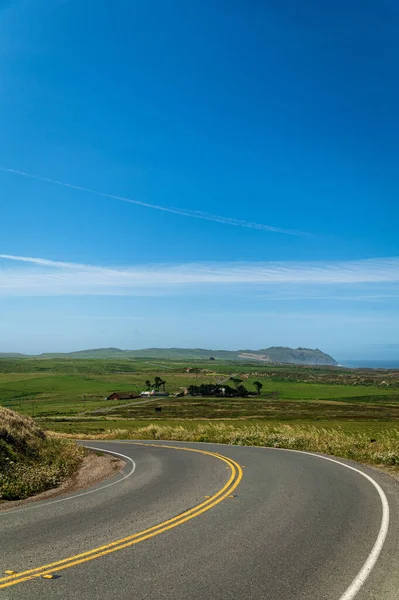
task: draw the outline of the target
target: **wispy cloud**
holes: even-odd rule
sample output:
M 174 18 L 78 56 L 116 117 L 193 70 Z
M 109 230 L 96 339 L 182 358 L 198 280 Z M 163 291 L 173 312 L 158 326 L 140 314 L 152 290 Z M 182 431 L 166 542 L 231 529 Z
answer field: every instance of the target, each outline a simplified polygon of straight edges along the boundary
M 357 261 L 306 263 L 302 262 L 224 263 L 153 264 L 118 268 L 57 261 L 41 258 L 1 254 L 2 264 L 0 270 L 0 295 L 142 295 L 153 295 L 169 293 L 181 293 L 191 290 L 213 293 L 232 289 L 258 291 L 282 291 L 288 296 L 294 294 L 298 297 L 318 299 L 315 286 L 329 286 L 327 295 L 345 297 L 342 293 L 337 293 L 336 285 L 347 294 L 348 290 L 354 291 L 354 295 L 360 296 L 355 287 L 359 285 L 369 285 L 366 295 L 384 297 L 378 286 L 399 284 L 399 258 L 375 259 Z M 396 287 L 388 292 L 393 298 L 397 291 Z M 10 263 L 19 263 L 14 266 Z
M 5 254 L 1 254 L 0 259 L 3 259 L 18 262 L 29 263 L 41 266 L 48 267 L 60 268 L 65 269 L 78 269 L 87 268 L 91 270 L 98 268 L 93 266 L 79 264 L 75 263 L 63 262 L 59 262 L 41 258 L 18 256 L 11 255 Z
M 215 222 L 227 225 L 247 228 L 277 233 L 295 236 L 309 236 L 313 234 L 304 232 L 272 226 L 255 222 L 238 219 L 237 218 L 215 215 L 197 210 L 193 210 L 168 207 L 161 205 L 143 202 L 129 198 L 103 192 L 65 182 L 52 179 L 1 166 L 0 167 L 1 171 L 49 183 L 87 193 L 144 207 L 191 218 Z

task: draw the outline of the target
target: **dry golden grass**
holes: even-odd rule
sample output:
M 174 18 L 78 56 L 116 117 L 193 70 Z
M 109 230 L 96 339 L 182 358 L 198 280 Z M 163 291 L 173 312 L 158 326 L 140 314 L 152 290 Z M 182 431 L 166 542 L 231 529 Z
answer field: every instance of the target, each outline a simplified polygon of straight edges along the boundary
M 44 432 L 38 427 L 33 419 L 11 410 L 4 407 L 0 406 L 0 440 L 9 439 L 19 440 L 19 443 L 35 444 L 45 438 Z
M 293 449 L 327 454 L 354 460 L 369 464 L 399 467 L 399 431 L 393 430 L 379 432 L 374 439 L 365 433 L 346 433 L 339 429 L 322 429 L 311 426 L 259 424 L 245 426 L 238 428 L 231 424 L 200 423 L 195 426 L 186 427 L 182 425 L 159 425 L 153 424 L 137 429 L 119 429 L 109 430 L 102 434 L 73 436 L 66 434 L 56 434 L 63 437 L 79 437 L 83 439 L 102 439 L 106 440 L 121 439 L 170 440 L 220 443 L 246 446 L 260 446 Z

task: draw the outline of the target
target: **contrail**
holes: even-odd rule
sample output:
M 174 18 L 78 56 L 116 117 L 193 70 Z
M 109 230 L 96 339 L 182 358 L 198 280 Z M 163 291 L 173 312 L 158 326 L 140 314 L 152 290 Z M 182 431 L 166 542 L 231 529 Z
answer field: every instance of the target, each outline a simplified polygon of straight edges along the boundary
M 178 209 L 155 204 L 148 203 L 99 191 L 84 187 L 28 173 L 13 169 L 0 166 L 1 171 L 53 184 L 91 194 L 141 206 L 161 211 L 188 217 L 203 220 L 216 222 L 227 225 L 254 229 L 295 236 L 309 236 L 309 233 L 280 228 L 254 222 L 247 221 L 234 218 L 215 215 L 194 210 L 184 209 Z

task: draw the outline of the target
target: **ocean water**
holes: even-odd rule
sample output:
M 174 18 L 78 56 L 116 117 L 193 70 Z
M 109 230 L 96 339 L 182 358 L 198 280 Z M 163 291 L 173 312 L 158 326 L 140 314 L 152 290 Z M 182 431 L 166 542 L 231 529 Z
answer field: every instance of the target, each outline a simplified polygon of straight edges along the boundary
M 346 360 L 338 361 L 340 366 L 352 368 L 364 368 L 387 369 L 399 369 L 399 359 L 383 360 Z

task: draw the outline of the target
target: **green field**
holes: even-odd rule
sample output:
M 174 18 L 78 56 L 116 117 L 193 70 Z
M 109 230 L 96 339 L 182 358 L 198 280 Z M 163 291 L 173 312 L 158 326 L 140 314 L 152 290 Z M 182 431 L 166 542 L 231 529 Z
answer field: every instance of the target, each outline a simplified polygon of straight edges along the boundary
M 58 417 L 72 418 L 71 427 L 78 427 L 76 418 L 81 418 L 80 431 L 96 422 L 86 420 L 90 416 L 97 419 L 105 416 L 114 420 L 153 421 L 223 419 L 323 422 L 385 422 L 390 427 L 392 423 L 399 421 L 399 372 L 353 371 L 323 367 L 276 366 L 220 361 L 216 363 L 189 361 L 166 361 L 143 359 L 110 360 L 106 359 L 58 359 L 0 359 L 0 404 L 46 421 L 47 425 Z M 247 398 L 168 398 L 134 406 L 134 401 L 106 401 L 105 397 L 114 391 L 138 393 L 146 388 L 145 383 L 147 379 L 153 380 L 156 374 L 163 378 L 171 395 L 193 384 L 229 382 L 229 376 L 242 377 L 245 387 L 255 395 Z M 260 396 L 256 396 L 253 383 L 256 379 L 264 384 Z M 92 412 L 100 409 L 106 410 L 104 414 Z M 155 405 L 161 408 L 161 412 L 155 412 Z M 128 402 L 131 406 L 122 406 Z
M 211 418 L 223 416 L 233 418 L 249 416 L 262 416 L 273 417 L 274 413 L 283 410 L 282 403 L 284 403 L 287 419 L 290 415 L 302 418 L 315 411 L 315 403 L 319 401 L 328 418 L 336 413 L 342 414 L 341 408 L 330 403 L 350 405 L 344 409 L 348 415 L 374 412 L 387 413 L 394 418 L 399 410 L 399 388 L 381 388 L 373 386 L 352 386 L 325 384 L 312 384 L 282 381 L 272 381 L 258 377 L 263 384 L 262 392 L 260 398 L 234 399 L 209 399 L 201 402 L 196 398 L 181 400 L 170 399 L 162 401 L 168 418 Z M 118 405 L 126 402 L 105 401 L 105 397 L 113 391 L 132 392 L 137 393 L 145 389 L 145 381 L 149 376 L 148 372 L 98 374 L 92 375 L 53 373 L 44 374 L 34 373 L 0 373 L 0 404 L 23 413 L 40 417 L 55 415 L 73 415 L 103 408 L 117 409 Z M 197 384 L 204 381 L 220 381 L 229 374 L 223 374 L 217 376 L 155 371 L 167 381 L 167 388 L 172 394 L 193 383 Z M 151 418 L 153 410 L 150 406 L 141 405 L 138 409 L 121 409 L 119 416 L 134 418 Z M 248 389 L 255 392 L 253 385 L 254 378 L 243 381 Z

